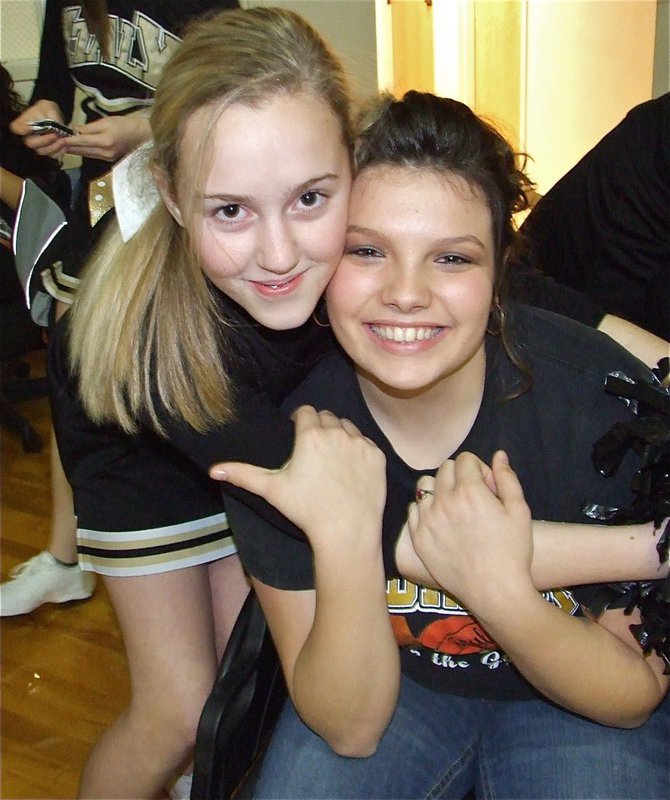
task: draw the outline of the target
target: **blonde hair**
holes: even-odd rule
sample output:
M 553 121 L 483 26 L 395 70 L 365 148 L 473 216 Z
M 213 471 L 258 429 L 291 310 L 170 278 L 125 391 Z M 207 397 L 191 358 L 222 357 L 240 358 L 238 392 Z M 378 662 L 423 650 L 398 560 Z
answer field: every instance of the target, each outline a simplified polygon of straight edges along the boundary
M 197 193 L 211 157 L 211 131 L 220 114 L 233 103 L 257 105 L 282 93 L 308 93 L 323 100 L 339 120 L 344 144 L 352 152 L 353 140 L 349 93 L 342 65 L 311 26 L 301 17 L 291 11 L 260 7 L 247 10 L 227 10 L 193 23 L 172 59 L 167 64 L 158 87 L 151 115 L 153 164 L 163 178 L 166 192 L 175 199 L 179 171 L 187 154 L 180 151 L 185 125 L 194 112 L 206 108 L 209 112 L 197 158 L 189 161 L 200 165 L 186 213 L 187 227 L 178 226 L 162 202 L 134 237 L 124 245 L 115 222 L 107 231 L 90 261 L 71 311 L 69 348 L 71 368 L 78 376 L 80 395 L 89 416 L 98 423 L 114 422 L 130 433 L 146 422 L 161 434 L 157 400 L 168 413 L 200 431 L 233 419 L 234 412 L 233 390 L 225 358 L 226 321 L 222 317 L 214 291 L 201 269 L 188 222 L 192 222 Z

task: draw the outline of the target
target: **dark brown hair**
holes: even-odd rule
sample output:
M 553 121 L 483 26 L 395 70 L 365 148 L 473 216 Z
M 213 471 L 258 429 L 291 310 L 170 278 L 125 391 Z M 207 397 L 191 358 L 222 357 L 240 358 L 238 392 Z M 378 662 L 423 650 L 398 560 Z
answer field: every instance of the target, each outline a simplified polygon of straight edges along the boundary
M 96 36 L 99 45 L 104 59 L 108 57 L 110 52 L 109 41 L 110 26 L 107 0 L 82 0 L 82 6 L 84 17 L 90 32 Z

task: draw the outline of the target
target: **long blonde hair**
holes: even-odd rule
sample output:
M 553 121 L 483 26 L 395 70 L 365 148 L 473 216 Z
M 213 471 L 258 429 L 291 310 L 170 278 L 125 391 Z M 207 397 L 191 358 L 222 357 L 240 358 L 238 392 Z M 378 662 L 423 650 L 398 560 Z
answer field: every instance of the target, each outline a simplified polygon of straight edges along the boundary
M 116 223 L 111 225 L 89 263 L 71 311 L 69 348 L 71 369 L 77 374 L 82 400 L 89 416 L 98 423 L 114 422 L 130 433 L 146 422 L 162 433 L 156 406 L 157 397 L 168 413 L 201 431 L 232 419 L 234 412 L 233 389 L 225 360 L 226 322 L 221 316 L 214 292 L 202 271 L 189 225 L 179 227 L 162 202 L 134 237 L 124 245 Z M 258 104 L 280 93 L 309 93 L 325 101 L 340 122 L 343 141 L 351 153 L 353 140 L 349 93 L 342 65 L 311 26 L 297 14 L 285 10 L 259 7 L 247 10 L 227 10 L 192 24 L 161 77 L 151 115 L 153 166 L 162 175 L 167 193 L 174 199 L 179 171 L 185 159 L 180 149 L 185 124 L 196 110 L 209 109 L 197 160 L 200 174 L 195 176 L 187 220 L 191 221 L 196 197 L 211 156 L 210 134 L 219 115 L 232 103 Z

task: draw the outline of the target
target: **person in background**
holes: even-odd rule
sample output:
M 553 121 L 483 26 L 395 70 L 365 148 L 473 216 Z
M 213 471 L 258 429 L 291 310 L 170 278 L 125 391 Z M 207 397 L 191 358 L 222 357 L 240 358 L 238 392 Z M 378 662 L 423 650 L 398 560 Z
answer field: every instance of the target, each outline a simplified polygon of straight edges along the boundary
M 40 602 L 50 598 L 60 601 L 89 598 L 94 588 L 94 577 L 83 573 L 77 566 L 74 545 L 74 522 L 68 485 L 63 491 L 53 493 L 52 548 L 11 570 L 11 581 L 0 585 L 0 615 L 7 616 L 24 613 L 34 607 L 32 599 L 26 599 L 26 591 L 37 590 Z M 22 139 L 10 129 L 10 124 L 24 112 L 25 104 L 14 90 L 11 74 L 0 64 L 0 97 L 2 101 L 2 128 L 0 132 L 0 150 L 2 157 L 0 176 L 1 215 L 7 224 L 8 233 L 12 229 L 25 178 L 34 179 L 61 207 L 67 207 L 70 200 L 70 184 L 67 176 L 56 162 L 25 147 Z M 43 342 L 41 329 L 34 324 L 26 307 L 11 248 L 11 240 L 3 239 L 2 258 L 3 340 L 5 335 L 16 341 L 17 337 L 36 346 Z M 48 586 L 36 585 L 33 577 L 37 573 L 50 575 Z M 51 456 L 57 459 L 57 451 L 52 447 Z M 61 509 L 63 501 L 66 505 L 64 516 Z M 69 496 L 69 517 L 66 511 Z M 52 471 L 60 466 L 52 464 Z
M 61 240 L 64 250 L 62 257 L 50 265 L 44 280 L 46 290 L 54 297 L 56 314 L 61 315 L 71 302 L 79 282 L 80 269 L 108 221 L 93 225 L 90 215 L 96 196 L 107 197 L 111 191 L 110 181 L 101 178 L 111 165 L 150 138 L 149 113 L 162 68 L 178 46 L 185 24 L 205 13 L 239 6 L 237 0 L 130 0 L 86 0 L 78 5 L 60 0 L 46 0 L 38 73 L 30 104 L 11 117 L 12 138 L 21 137 L 25 147 L 16 157 L 25 159 L 30 155 L 60 159 L 68 153 L 82 157 L 81 168 L 73 185 L 73 209 Z M 9 581 L 0 584 L 0 616 L 27 614 L 47 602 L 58 603 L 91 597 L 96 583 L 92 574 L 83 574 L 77 563 L 75 518 L 71 489 L 64 474 L 55 437 L 51 438 L 52 529 L 48 547 L 13 570 Z M 70 123 L 74 115 L 84 121 L 72 124 L 75 136 L 61 136 L 56 133 L 34 135 L 29 123 L 46 118 L 61 123 Z
M 632 410 L 603 389 L 604 376 L 617 368 L 642 381 L 649 370 L 607 337 L 563 317 L 508 301 L 506 268 L 516 246 L 512 214 L 524 208 L 527 181 L 506 141 L 462 103 L 410 91 L 401 101 L 381 100 L 360 133 L 344 256 L 327 290 L 328 319 L 344 352 L 325 357 L 286 404 L 314 406 L 297 410 L 295 453 L 283 469 L 270 470 L 224 462 L 216 471 L 231 484 L 262 494 L 303 529 L 310 543 L 288 538 L 230 498 L 225 502 L 243 563 L 251 575 L 278 650 L 290 695 L 261 768 L 256 797 L 462 797 L 473 790 L 478 797 L 663 797 L 670 772 L 670 706 L 664 701 L 670 681 L 659 654 L 645 655 L 628 626 L 640 619 L 612 606 L 595 621 L 589 612 L 596 586 L 535 585 L 530 516 L 563 523 L 580 521 L 585 500 L 618 507 L 628 505 L 637 459 L 629 453 L 616 476 L 605 478 L 591 464 L 592 443 L 615 423 L 632 419 Z M 389 509 L 400 527 L 410 500 L 409 529 L 416 570 L 387 582 L 383 561 Z
M 618 338 L 617 328 L 633 323 L 667 341 L 670 333 L 670 92 L 637 106 L 540 199 L 521 227 L 530 247 L 521 262 L 527 269 L 536 268 L 561 283 L 578 290 L 616 318 L 613 329 L 604 329 Z

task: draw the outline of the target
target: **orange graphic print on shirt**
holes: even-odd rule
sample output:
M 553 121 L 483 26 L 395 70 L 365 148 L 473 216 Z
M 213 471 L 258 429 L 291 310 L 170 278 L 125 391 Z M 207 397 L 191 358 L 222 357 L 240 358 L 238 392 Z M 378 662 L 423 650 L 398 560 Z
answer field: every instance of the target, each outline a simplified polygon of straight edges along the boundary
M 498 646 L 476 619 L 446 593 L 416 585 L 405 579 L 392 579 L 387 583 L 387 599 L 394 635 L 400 647 L 413 648 L 422 648 L 452 656 L 465 656 L 499 650 Z M 542 592 L 545 599 L 569 614 L 575 614 L 579 605 L 568 590 Z
M 396 640 L 401 647 L 425 647 L 437 652 L 453 655 L 460 655 L 471 654 L 495 649 L 496 643 L 479 624 L 475 619 L 469 616 L 451 616 L 429 623 L 416 637 L 411 631 L 404 616 L 391 615 L 391 622 Z

